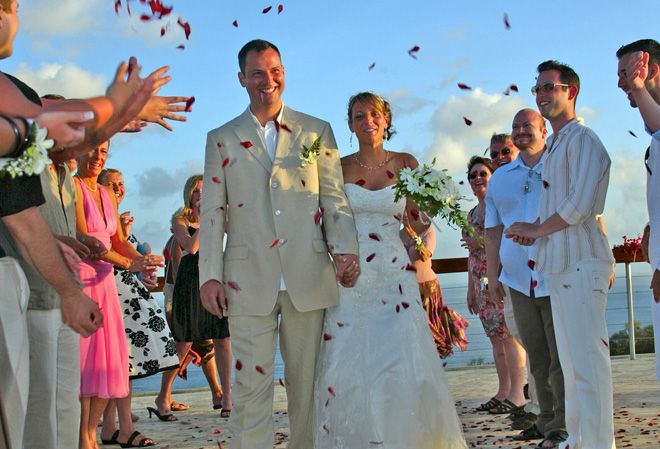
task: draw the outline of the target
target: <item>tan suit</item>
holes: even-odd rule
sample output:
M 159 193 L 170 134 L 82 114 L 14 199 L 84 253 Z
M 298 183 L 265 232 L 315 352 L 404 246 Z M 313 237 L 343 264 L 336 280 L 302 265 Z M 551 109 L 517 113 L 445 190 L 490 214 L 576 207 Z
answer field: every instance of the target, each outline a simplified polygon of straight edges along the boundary
M 274 160 L 269 155 L 249 111 L 208 133 L 200 227 L 200 286 L 212 279 L 226 283 L 232 347 L 236 359 L 241 361 L 233 387 L 233 409 L 229 424 L 234 436 L 233 448 L 268 449 L 273 447 L 272 410 L 274 358 L 279 326 L 281 352 L 284 360 L 291 427 L 290 449 L 309 449 L 313 448 L 311 422 L 314 372 L 322 327 L 323 309 L 338 304 L 338 291 L 334 268 L 328 254 L 328 246 L 336 253 L 358 254 L 357 239 L 352 213 L 347 202 L 335 139 L 328 123 L 284 107 Z M 304 144 L 308 149 L 319 135 L 321 139 L 320 157 L 316 163 L 302 167 L 300 156 Z M 314 221 L 319 209 L 323 210 L 323 228 Z M 286 284 L 287 292 L 279 292 L 282 274 Z M 226 248 L 222 251 L 225 230 L 227 234 Z

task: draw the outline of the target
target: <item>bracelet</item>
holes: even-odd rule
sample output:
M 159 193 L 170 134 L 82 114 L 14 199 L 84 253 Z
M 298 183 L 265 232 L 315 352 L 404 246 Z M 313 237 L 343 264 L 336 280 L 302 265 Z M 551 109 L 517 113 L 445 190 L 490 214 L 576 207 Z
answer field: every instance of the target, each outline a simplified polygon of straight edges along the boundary
M 21 116 L 16 116 L 15 118 L 19 120 L 24 124 L 26 132 L 21 147 L 21 153 L 27 149 L 29 145 L 30 138 L 31 132 L 31 124 L 32 120 L 28 121 L 25 117 Z
M 5 115 L 0 114 L 0 118 L 1 118 L 8 122 L 11 126 L 13 130 L 15 135 L 15 139 L 13 148 L 10 153 L 9 153 L 4 157 L 12 158 L 17 157 L 21 152 L 22 145 L 20 145 L 21 141 L 20 131 L 14 120 Z

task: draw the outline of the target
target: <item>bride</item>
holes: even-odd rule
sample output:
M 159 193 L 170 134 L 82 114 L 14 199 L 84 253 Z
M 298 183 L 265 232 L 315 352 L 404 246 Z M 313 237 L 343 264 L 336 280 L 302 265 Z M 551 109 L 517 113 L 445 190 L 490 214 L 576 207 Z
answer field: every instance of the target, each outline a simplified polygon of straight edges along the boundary
M 427 229 L 429 224 L 413 201 L 407 200 L 394 201 L 394 173 L 405 167 L 416 167 L 419 163 L 409 154 L 386 151 L 382 143 L 393 135 L 390 105 L 375 93 L 365 92 L 351 97 L 348 106 L 348 125 L 359 141 L 359 152 L 342 158 L 342 165 L 347 197 L 353 211 L 358 232 L 360 267 L 361 274 L 353 288 L 340 288 L 340 305 L 326 310 L 314 395 L 315 449 L 350 449 L 376 448 L 450 449 L 466 447 L 460 423 L 442 365 L 433 343 L 414 273 L 408 270 L 408 255 L 399 236 L 401 222 L 409 217 L 411 226 L 418 234 Z

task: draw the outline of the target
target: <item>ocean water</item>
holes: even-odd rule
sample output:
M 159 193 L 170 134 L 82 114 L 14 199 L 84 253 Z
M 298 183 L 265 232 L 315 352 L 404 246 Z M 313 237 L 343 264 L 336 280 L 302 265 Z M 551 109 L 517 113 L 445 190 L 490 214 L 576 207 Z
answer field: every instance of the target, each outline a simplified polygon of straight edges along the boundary
M 469 314 L 467 310 L 466 298 L 467 292 L 467 273 L 440 275 L 439 280 L 442 287 L 444 300 L 447 306 L 457 311 L 471 322 L 471 326 L 465 331 L 470 343 L 464 353 L 455 347 L 456 352 L 447 359 L 447 367 L 458 367 L 473 364 L 488 364 L 493 363 L 492 348 L 489 340 L 486 336 L 478 317 Z M 609 293 L 606 314 L 606 318 L 610 335 L 624 329 L 628 320 L 627 298 L 624 265 L 620 263 L 617 267 L 617 278 Z M 652 323 L 651 308 L 652 294 L 649 288 L 651 280 L 651 274 L 647 264 L 633 264 L 632 284 L 633 288 L 634 319 L 641 322 L 643 327 Z M 173 389 L 205 388 L 207 384 L 201 369 L 193 365 L 189 365 L 187 382 L 177 377 L 174 383 Z M 133 389 L 134 393 L 159 391 L 160 387 L 161 375 L 157 375 L 133 381 Z M 275 371 L 274 380 L 284 379 L 284 367 L 278 348 L 275 363 Z M 162 295 L 157 293 L 156 299 L 162 306 Z

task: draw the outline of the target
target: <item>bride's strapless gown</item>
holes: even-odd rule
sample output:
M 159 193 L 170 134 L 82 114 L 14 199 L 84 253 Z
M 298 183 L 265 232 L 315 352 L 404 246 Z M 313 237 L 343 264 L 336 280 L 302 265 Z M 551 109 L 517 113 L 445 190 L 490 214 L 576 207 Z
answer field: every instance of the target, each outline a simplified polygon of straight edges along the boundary
M 419 289 L 414 273 L 406 269 L 410 259 L 399 237 L 400 219 L 405 209 L 405 199 L 395 203 L 393 188 L 370 191 L 353 184 L 346 184 L 346 192 L 355 220 L 358 234 L 361 275 L 353 288 L 340 288 L 340 306 L 327 309 L 315 384 L 314 426 L 315 449 L 404 449 L 450 449 L 466 447 L 461 426 L 441 361 L 437 354 L 420 299 Z

